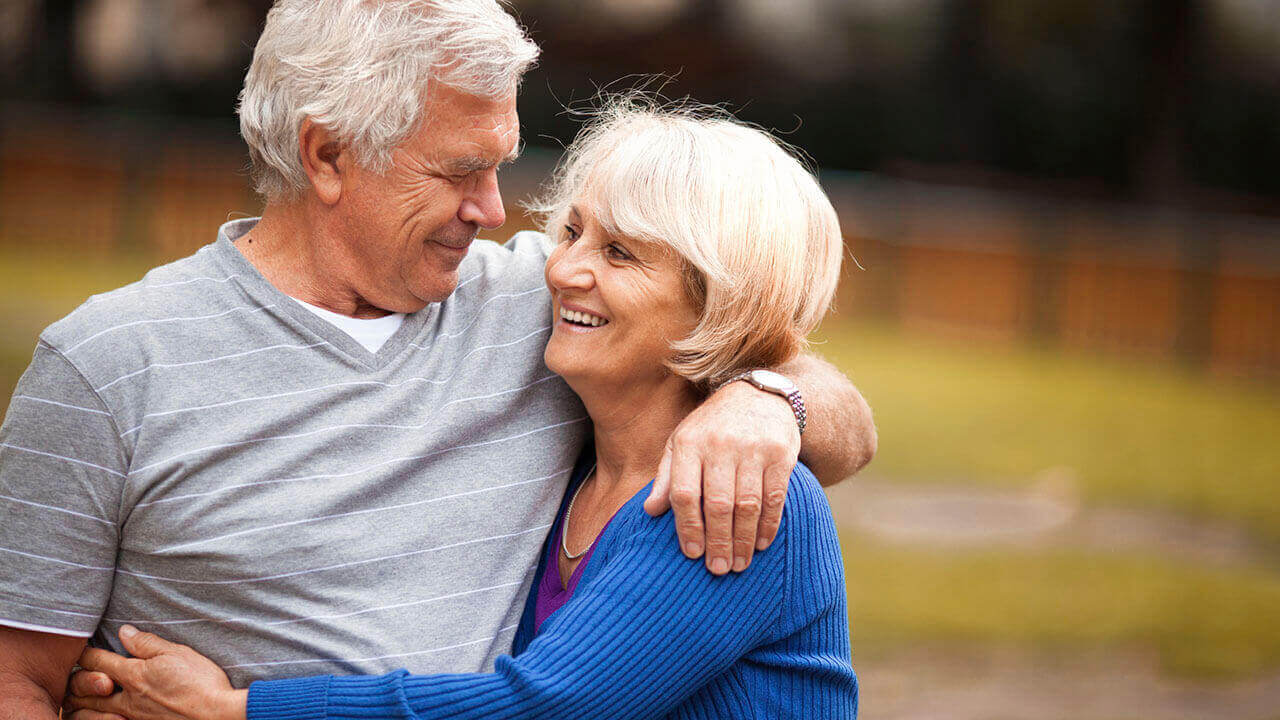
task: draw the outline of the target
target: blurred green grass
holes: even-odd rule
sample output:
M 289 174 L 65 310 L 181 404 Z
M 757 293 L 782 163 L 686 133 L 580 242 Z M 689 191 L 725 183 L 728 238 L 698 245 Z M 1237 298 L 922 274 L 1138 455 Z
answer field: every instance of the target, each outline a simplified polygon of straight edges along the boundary
M 847 371 L 874 408 L 881 446 L 868 472 L 900 482 L 1025 488 L 1037 473 L 1050 468 L 1070 467 L 1085 505 L 1124 505 L 1242 526 L 1272 548 L 1280 537 L 1280 394 L 1275 387 L 1241 384 L 1163 362 L 1082 356 L 1007 344 L 918 337 L 878 324 L 838 318 L 826 323 L 815 338 L 815 349 Z M 960 550 L 891 547 L 845 528 L 843 543 L 855 651 L 871 657 L 898 647 L 954 643 L 1007 644 L 1049 651 L 1104 647 L 1138 647 L 1156 652 L 1163 670 L 1182 677 L 1231 679 L 1273 671 L 1280 665 L 1280 575 L 1274 566 L 1205 566 L 1166 555 L 1007 548 Z
M 1280 388 L 1221 380 L 1167 363 L 1072 355 L 1005 344 L 926 339 L 842 318 L 823 325 L 813 348 L 848 372 L 873 407 L 880 436 L 879 452 L 869 471 L 898 481 L 951 482 L 993 486 L 1023 486 L 1038 472 L 1059 466 L 1072 469 L 1086 502 L 1153 507 L 1188 515 L 1240 523 L 1268 541 L 1280 541 Z
M 842 535 L 854 652 L 866 659 L 901 647 L 980 643 L 1023 646 L 1051 652 L 1103 647 L 1143 648 L 1157 651 L 1163 671 L 1183 677 L 1227 679 L 1250 676 L 1280 667 L 1280 575 L 1270 568 L 1185 566 L 1175 558 L 1146 555 L 1114 555 L 1068 551 L 1022 552 L 1013 549 L 940 552 L 886 546 L 860 534 Z

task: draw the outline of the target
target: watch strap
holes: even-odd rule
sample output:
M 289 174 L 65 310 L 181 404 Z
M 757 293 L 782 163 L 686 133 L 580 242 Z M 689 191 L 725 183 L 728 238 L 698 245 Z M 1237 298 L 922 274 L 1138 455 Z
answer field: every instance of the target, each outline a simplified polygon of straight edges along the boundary
M 740 380 L 748 383 L 762 391 L 778 395 L 786 399 L 790 405 L 798 426 L 799 433 L 803 435 L 807 422 L 807 411 L 799 388 L 792 383 L 793 389 L 789 392 L 785 392 L 763 385 L 755 380 L 752 375 L 753 370 L 748 370 L 732 377 L 719 386 L 721 387 Z

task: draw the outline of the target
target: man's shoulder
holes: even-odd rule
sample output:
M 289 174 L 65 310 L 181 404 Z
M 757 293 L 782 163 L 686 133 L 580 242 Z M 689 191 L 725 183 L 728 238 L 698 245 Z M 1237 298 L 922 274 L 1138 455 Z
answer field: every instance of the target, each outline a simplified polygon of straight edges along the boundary
M 455 316 L 457 325 L 454 329 L 445 328 L 445 333 L 457 333 L 478 323 L 486 328 L 518 326 L 528 322 L 531 330 L 535 326 L 545 326 L 549 313 L 549 297 L 544 276 L 544 268 L 552 246 L 542 233 L 526 231 L 518 233 L 505 243 L 501 244 L 486 240 L 476 240 L 458 272 L 458 285 L 450 298 L 444 305 L 445 317 Z M 539 346 L 537 354 L 540 363 L 541 350 Z
M 530 278 L 541 280 L 544 266 L 554 244 L 544 235 L 535 231 L 520 231 L 503 244 L 488 240 L 475 240 L 460 270 L 459 289 L 475 283 L 491 287 L 502 287 L 504 283 L 527 284 Z
M 784 517 L 793 527 L 793 532 L 798 531 L 806 533 L 810 538 L 835 533 L 834 521 L 829 502 L 820 482 L 808 467 L 802 462 L 797 462 L 790 475 L 786 500 L 784 504 Z
M 65 354 L 75 351 L 84 356 L 82 349 L 101 337 L 142 331 L 148 324 L 215 312 L 228 303 L 226 289 L 235 278 L 217 266 L 210 256 L 213 246 L 206 246 L 192 255 L 150 270 L 140 280 L 110 291 L 91 296 L 72 312 L 47 327 L 40 335 L 41 342 Z M 122 343 L 112 342 L 112 347 L 118 351 Z

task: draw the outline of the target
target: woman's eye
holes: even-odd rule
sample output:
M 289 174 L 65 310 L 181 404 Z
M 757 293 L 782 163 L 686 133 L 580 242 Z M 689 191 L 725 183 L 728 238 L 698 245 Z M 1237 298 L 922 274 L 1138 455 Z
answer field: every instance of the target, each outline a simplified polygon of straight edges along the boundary
M 631 259 L 631 255 L 617 243 L 607 245 L 606 252 L 611 259 L 626 260 Z
M 576 230 L 570 225 L 563 226 L 565 239 L 570 241 L 574 241 L 578 238 L 578 234 Z

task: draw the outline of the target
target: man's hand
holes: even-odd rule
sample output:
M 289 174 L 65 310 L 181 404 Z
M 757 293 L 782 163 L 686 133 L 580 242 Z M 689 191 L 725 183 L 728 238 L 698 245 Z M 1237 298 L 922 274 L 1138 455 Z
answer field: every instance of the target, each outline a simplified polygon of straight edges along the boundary
M 755 550 L 765 550 L 778 532 L 791 471 L 797 461 L 801 444 L 796 418 L 785 398 L 759 390 L 745 382 L 734 382 L 719 389 L 677 427 L 669 439 L 651 492 L 644 509 L 655 517 L 674 507 L 681 549 L 689 558 L 698 558 L 706 549 L 706 567 L 715 575 L 746 569 Z
M 224 673 L 215 663 L 186 646 L 168 642 L 157 636 L 139 631 L 127 625 L 120 630 L 121 641 L 134 658 L 127 658 L 108 651 L 90 648 L 84 651 L 79 663 L 83 669 L 72 676 L 67 700 L 68 720 L 117 720 L 122 717 L 131 720 L 244 720 L 246 716 L 247 691 L 233 689 Z M 122 690 L 112 692 L 116 684 Z
M 855 387 L 837 368 L 807 352 L 773 370 L 793 380 L 800 388 L 806 404 L 808 423 L 802 446 L 795 417 L 787 400 L 740 381 L 722 387 L 679 425 L 670 437 L 645 509 L 654 517 L 673 507 L 682 551 L 691 558 L 698 558 L 706 548 L 706 567 L 715 574 L 746 569 L 755 550 L 766 550 L 779 529 L 790 473 L 799 456 L 826 487 L 855 474 L 874 457 L 878 441 L 869 406 Z

